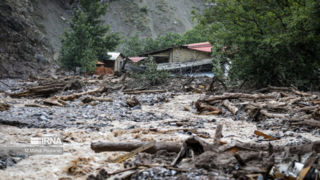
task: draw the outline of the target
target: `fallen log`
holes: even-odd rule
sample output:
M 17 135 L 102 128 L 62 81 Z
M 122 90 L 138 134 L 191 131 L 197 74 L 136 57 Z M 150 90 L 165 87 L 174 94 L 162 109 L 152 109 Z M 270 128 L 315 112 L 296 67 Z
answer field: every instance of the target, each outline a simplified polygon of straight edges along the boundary
M 91 149 L 95 151 L 96 153 L 108 151 L 131 151 L 140 147 L 148 144 L 148 142 L 144 143 L 140 142 L 135 142 L 119 143 L 115 143 L 97 142 L 93 142 L 95 143 L 91 143 Z M 151 154 L 155 153 L 160 150 L 166 150 L 169 152 L 179 152 L 181 147 L 181 144 L 172 142 L 171 143 L 165 142 L 156 142 L 154 146 L 144 152 L 148 153 L 152 153 Z
M 53 94 L 61 90 L 63 90 L 67 83 L 63 82 L 64 83 L 57 83 L 43 86 L 33 87 L 22 92 L 13 94 L 9 94 L 9 96 L 13 98 L 30 97 L 48 97 Z
M 279 118 L 283 119 L 289 116 L 287 115 L 289 114 L 284 114 L 270 113 L 268 111 L 264 110 L 260 110 L 260 113 L 265 116 L 269 118 Z
M 225 107 L 233 114 L 235 115 L 238 111 L 238 110 L 239 109 L 230 102 L 231 101 L 225 100 L 222 102 Z
M 216 129 L 215 135 L 214 144 L 219 145 L 221 144 L 221 138 L 224 136 L 222 135 L 223 125 L 221 124 L 219 124 Z
M 221 110 L 216 107 L 209 105 L 206 104 L 198 100 L 198 101 L 195 102 L 195 106 L 198 112 L 200 113 L 204 111 L 215 112 L 217 112 L 213 114 L 218 114 L 222 112 Z
M 46 105 L 54 106 L 58 106 L 62 107 L 66 105 L 67 103 L 59 99 L 51 98 L 47 98 L 49 99 L 46 99 L 42 102 Z
M 312 114 L 312 117 L 316 120 L 320 120 L 320 109 L 318 106 L 318 110 L 317 108 Z
M 167 90 L 137 90 L 133 91 L 127 90 L 122 92 L 125 94 L 135 94 L 150 93 L 160 93 L 167 92 Z
M 73 100 L 78 98 L 84 95 L 90 95 L 99 93 L 103 93 L 108 91 L 108 88 L 106 87 L 101 87 L 93 90 L 85 91 L 87 92 L 75 93 L 70 95 L 62 96 L 55 96 L 54 98 L 63 100 L 64 101 L 73 101 Z
M 291 122 L 291 125 L 305 125 L 313 127 L 318 127 L 319 129 L 320 125 L 320 121 L 318 121 L 311 119 L 307 119 L 309 120 L 305 120 L 299 121 Z
M 292 87 L 280 87 L 268 86 L 268 87 L 260 89 L 261 90 L 259 90 L 255 92 L 260 92 L 275 91 L 287 91 L 292 92 L 297 95 L 304 96 L 311 96 L 311 94 L 299 91 L 296 89 Z
M 272 151 L 275 152 L 282 152 L 287 151 L 292 154 L 305 154 L 313 151 L 319 153 L 320 153 L 320 141 L 315 141 L 309 144 L 308 144 L 293 146 L 273 145 L 272 146 Z M 270 144 L 252 143 L 237 142 L 235 143 L 231 143 L 221 146 L 218 148 L 219 152 L 226 152 L 231 150 L 235 148 L 240 150 L 257 151 L 255 152 L 264 151 L 270 151 Z
M 93 101 L 106 102 L 113 102 L 113 99 L 112 99 L 108 97 L 87 97 L 83 99 L 82 102 L 85 103 L 89 103 Z
M 45 108 L 49 107 L 44 105 L 33 103 L 29 104 L 26 104 L 23 106 L 28 107 L 35 107 Z
M 218 95 L 210 97 L 204 100 L 204 101 L 209 103 L 213 101 L 219 100 L 234 99 L 254 99 L 252 100 L 261 99 L 276 99 L 279 95 L 278 93 L 262 94 L 253 94 L 235 93 L 226 93 L 222 95 Z
M 9 94 L 9 96 L 13 98 L 30 97 L 48 97 L 55 93 L 56 93 L 63 90 L 73 89 L 77 89 L 81 88 L 82 84 L 79 80 L 70 80 L 68 81 L 63 81 L 53 82 L 53 81 L 45 83 L 44 84 L 40 86 L 32 87 L 22 92 L 13 94 Z

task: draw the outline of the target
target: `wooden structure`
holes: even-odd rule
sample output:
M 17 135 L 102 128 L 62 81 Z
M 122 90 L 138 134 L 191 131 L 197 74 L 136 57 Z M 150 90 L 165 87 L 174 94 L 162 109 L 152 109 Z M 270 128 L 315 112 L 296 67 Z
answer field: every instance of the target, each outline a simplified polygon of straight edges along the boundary
M 98 61 L 96 65 L 98 66 L 96 67 L 104 66 L 104 67 L 112 69 L 115 72 L 119 72 L 121 69 L 121 67 L 124 61 L 124 56 L 119 52 L 108 52 L 109 57 L 110 55 L 109 59 L 102 62 L 100 61 Z

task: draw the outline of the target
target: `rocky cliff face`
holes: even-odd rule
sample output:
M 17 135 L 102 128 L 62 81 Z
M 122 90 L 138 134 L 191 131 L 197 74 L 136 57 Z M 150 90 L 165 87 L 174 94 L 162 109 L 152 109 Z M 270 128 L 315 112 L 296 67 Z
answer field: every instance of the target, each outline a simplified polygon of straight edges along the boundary
M 72 8 L 76 7 L 76 0 L 1 0 L 0 5 L 0 78 L 9 77 L 25 77 L 30 74 L 38 74 L 38 72 L 47 72 L 51 70 L 48 65 L 55 64 L 60 46 L 60 42 L 59 38 L 66 29 L 67 31 L 72 15 Z M 200 11 L 204 8 L 205 0 L 111 0 L 107 0 L 110 4 L 108 12 L 103 18 L 106 24 L 111 25 L 111 31 L 118 32 L 125 38 L 126 37 L 138 33 L 142 36 L 155 37 L 170 32 L 177 32 L 181 33 L 193 27 L 191 13 L 192 9 Z
M 2 0 L 0 3 L 0 70 L 0 78 L 11 77 L 25 77 L 28 75 L 46 71 L 45 67 L 49 65 L 50 63 L 53 51 L 50 49 L 50 45 L 48 40 L 44 34 L 39 29 L 36 25 L 33 19 L 34 11 L 32 3 L 30 1 Z

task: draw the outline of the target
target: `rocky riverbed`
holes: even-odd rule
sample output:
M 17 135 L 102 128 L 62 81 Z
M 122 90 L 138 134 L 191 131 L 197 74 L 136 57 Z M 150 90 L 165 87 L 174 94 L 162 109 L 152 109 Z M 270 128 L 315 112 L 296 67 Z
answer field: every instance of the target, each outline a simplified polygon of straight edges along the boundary
M 61 137 L 63 141 L 63 155 L 32 155 L 28 156 L 0 155 L 0 179 L 85 179 L 91 174 L 95 174 L 103 168 L 108 172 L 114 172 L 124 167 L 121 163 L 113 163 L 112 160 L 124 152 L 109 152 L 95 153 L 90 149 L 90 144 L 97 141 L 120 142 L 139 142 L 160 141 L 181 143 L 193 133 L 200 136 L 208 143 L 213 143 L 216 129 L 219 124 L 223 124 L 223 136 L 222 141 L 226 143 L 237 142 L 254 142 L 263 144 L 271 143 L 264 138 L 255 135 L 254 131 L 261 128 L 261 123 L 257 126 L 257 122 L 249 122 L 245 120 L 236 120 L 226 117 L 211 115 L 200 115 L 196 113 L 194 102 L 206 96 L 205 92 L 166 91 L 162 93 L 145 93 L 130 95 L 117 90 L 101 96 L 111 98 L 114 102 L 105 102 L 83 103 L 84 96 L 72 101 L 63 107 L 56 106 L 34 107 L 26 107 L 26 104 L 41 102 L 42 98 L 12 98 L 8 96 L 9 88 L 2 85 L 1 101 L 9 105 L 11 109 L 0 112 L 0 145 L 21 144 L 29 144 L 31 138 L 48 135 Z M 263 132 L 271 135 L 279 139 L 271 142 L 274 145 L 299 145 L 315 141 L 320 139 L 318 131 L 300 131 L 288 129 L 269 129 L 263 128 Z M 199 168 L 188 173 L 183 173 L 163 168 L 152 168 L 134 176 L 139 179 L 149 179 L 153 177 L 173 179 L 186 177 L 197 179 L 220 176 L 219 172 L 212 172 Z M 34 85 L 34 82 L 23 82 L 8 80 L 4 82 L 15 89 L 24 84 Z M 135 96 L 141 105 L 131 107 L 125 102 Z M 96 85 L 88 85 L 80 91 L 85 91 L 96 87 Z M 74 92 L 63 91 L 57 95 L 69 94 Z M 167 156 L 171 161 L 176 155 Z

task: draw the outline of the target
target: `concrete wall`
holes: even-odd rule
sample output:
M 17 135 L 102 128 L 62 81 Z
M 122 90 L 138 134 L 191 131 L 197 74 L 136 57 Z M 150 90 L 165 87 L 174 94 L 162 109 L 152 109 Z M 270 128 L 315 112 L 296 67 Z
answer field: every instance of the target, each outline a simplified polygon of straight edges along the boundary
M 173 48 L 172 52 L 171 50 L 170 61 L 171 63 L 180 62 L 184 62 L 195 61 L 205 59 L 209 59 L 211 58 L 211 54 L 209 53 L 202 52 L 188 49 L 179 47 L 175 47 L 177 48 Z

